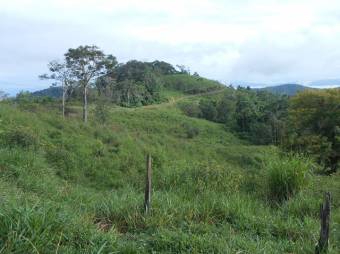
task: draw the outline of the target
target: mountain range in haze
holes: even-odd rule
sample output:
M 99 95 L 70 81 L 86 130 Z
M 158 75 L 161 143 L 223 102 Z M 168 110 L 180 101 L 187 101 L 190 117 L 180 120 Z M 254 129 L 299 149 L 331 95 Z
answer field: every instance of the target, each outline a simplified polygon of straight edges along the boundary
M 308 89 L 316 89 L 318 88 L 314 88 L 297 84 L 281 84 L 283 85 L 274 86 L 270 86 L 262 88 L 257 89 L 260 90 L 262 90 L 270 92 L 274 94 L 276 94 L 292 96 L 296 94 L 301 91 Z

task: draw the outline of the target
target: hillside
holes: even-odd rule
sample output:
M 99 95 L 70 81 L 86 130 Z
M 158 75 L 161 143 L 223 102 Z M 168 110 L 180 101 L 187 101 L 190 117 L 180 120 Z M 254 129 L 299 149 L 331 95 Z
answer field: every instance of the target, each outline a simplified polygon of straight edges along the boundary
M 266 91 L 270 92 L 274 94 L 278 94 L 292 96 L 301 91 L 303 91 L 307 89 L 315 89 L 313 88 L 297 84 L 282 84 L 282 85 L 263 87 L 265 88 L 259 88 L 258 90 Z
M 33 92 L 32 91 L 32 95 L 37 97 L 41 97 L 45 96 L 53 98 L 61 98 L 62 96 L 62 88 L 60 87 L 50 87 L 42 90 L 40 90 Z
M 158 74 L 157 79 L 155 83 L 161 83 L 160 93 L 166 97 L 167 93 L 174 94 L 172 93 L 187 94 L 198 94 L 204 92 L 222 89 L 224 88 L 224 85 L 216 81 L 210 80 L 202 77 L 198 77 L 186 74 L 168 74 L 166 75 L 162 74 Z M 31 93 L 35 97 L 43 97 L 45 96 L 53 98 L 62 98 L 62 88 L 57 86 L 57 87 L 52 86 L 46 89 L 36 91 Z M 96 89 L 96 86 L 93 87 Z
M 266 166 L 268 161 L 280 160 L 277 148 L 270 146 L 255 146 L 239 139 L 225 129 L 223 125 L 186 116 L 177 107 L 177 101 L 195 102 L 205 95 L 187 96 L 177 94 L 174 99 L 167 103 L 136 108 L 110 107 L 107 122 L 101 122 L 94 116 L 94 107 L 91 107 L 90 122 L 85 126 L 81 121 L 81 109 L 76 105 L 71 106 L 71 113 L 64 121 L 60 116 L 58 105 L 51 102 L 45 104 L 13 105 L 9 102 L 0 105 L 0 180 L 1 198 L 0 243 L 5 253 L 204 253 L 314 253 L 314 247 L 319 231 L 319 206 L 323 191 L 331 189 L 333 197 L 332 226 L 330 253 L 339 253 L 340 176 L 313 176 L 307 188 L 283 204 L 272 205 L 266 197 Z M 145 155 L 151 153 L 153 160 L 153 181 L 152 212 L 148 216 L 143 213 L 144 182 L 145 176 Z

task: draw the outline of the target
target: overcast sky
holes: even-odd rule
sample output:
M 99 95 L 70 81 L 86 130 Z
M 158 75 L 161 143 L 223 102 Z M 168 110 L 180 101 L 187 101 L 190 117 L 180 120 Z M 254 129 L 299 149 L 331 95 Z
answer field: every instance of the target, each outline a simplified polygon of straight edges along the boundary
M 123 0 L 119 1 L 109 0 L 0 0 L 0 90 L 4 90 L 12 94 L 20 90 L 35 90 L 48 87 L 48 83 L 39 81 L 38 75 L 47 71 L 47 63 L 54 59 L 61 59 L 68 48 L 86 44 L 94 44 L 103 49 L 105 53 L 115 55 L 121 63 L 131 59 L 147 61 L 162 60 L 175 64 L 183 64 L 189 67 L 192 72 L 196 71 L 203 76 L 228 83 L 238 80 L 250 81 L 258 83 L 305 82 L 321 79 L 340 78 L 340 0 L 301 1 L 297 0 L 237 0 Z

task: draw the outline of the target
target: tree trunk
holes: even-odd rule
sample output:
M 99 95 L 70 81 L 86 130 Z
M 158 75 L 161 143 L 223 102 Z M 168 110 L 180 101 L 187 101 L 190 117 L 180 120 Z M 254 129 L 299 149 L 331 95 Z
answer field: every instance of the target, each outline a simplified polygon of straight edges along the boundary
M 88 114 L 87 101 L 87 85 L 84 85 L 83 96 L 83 122 L 86 123 L 87 123 Z
M 62 117 L 65 118 L 65 103 L 66 91 L 66 87 L 67 86 L 63 85 L 63 89 L 62 100 Z
M 127 95 L 127 104 L 129 108 L 130 105 L 130 90 L 128 90 Z

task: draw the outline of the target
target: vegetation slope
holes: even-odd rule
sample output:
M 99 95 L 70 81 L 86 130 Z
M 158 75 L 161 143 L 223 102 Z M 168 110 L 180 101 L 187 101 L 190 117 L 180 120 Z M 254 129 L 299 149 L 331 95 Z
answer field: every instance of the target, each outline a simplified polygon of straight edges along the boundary
M 111 106 L 105 122 L 100 119 L 91 105 L 89 121 L 86 125 L 81 122 L 81 109 L 75 103 L 71 108 L 67 118 L 61 119 L 58 105 L 54 102 L 36 103 L 28 102 L 24 103 L 2 102 L 0 106 L 0 183 L 1 195 L 0 218 L 0 253 L 313 253 L 319 232 L 319 206 L 324 191 L 331 191 L 333 196 L 330 253 L 340 253 L 340 175 L 324 176 L 314 175 L 306 160 L 296 157 L 284 159 L 277 147 L 253 145 L 241 140 L 225 129 L 225 125 L 184 115 L 177 104 L 181 102 L 196 102 L 205 95 L 188 96 L 177 92 L 165 92 L 168 97 L 168 103 L 134 108 Z M 286 200 L 274 203 L 271 194 L 274 182 L 269 182 L 270 169 L 277 167 L 291 167 L 294 163 L 299 167 L 308 167 L 304 174 L 308 181 L 301 190 Z M 153 156 L 153 179 L 152 212 L 145 216 L 143 209 L 145 170 L 145 156 L 149 153 Z

